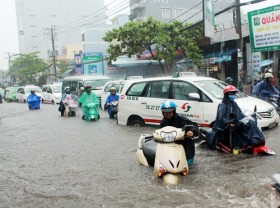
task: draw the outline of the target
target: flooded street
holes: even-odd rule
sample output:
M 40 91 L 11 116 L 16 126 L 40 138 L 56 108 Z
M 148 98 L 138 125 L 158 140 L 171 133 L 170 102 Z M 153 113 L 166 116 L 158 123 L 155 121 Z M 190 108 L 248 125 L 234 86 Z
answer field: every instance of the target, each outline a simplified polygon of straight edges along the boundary
M 27 104 L 11 103 L 2 103 L 0 107 L 0 176 L 0 208 L 23 207 L 65 207 L 69 208 L 86 207 L 120 207 L 124 208 L 137 207 L 236 207 L 262 207 L 275 208 L 280 205 L 280 194 L 271 188 L 272 181 L 271 177 L 273 173 L 280 173 L 280 141 L 279 137 L 280 127 L 264 132 L 267 139 L 266 144 L 276 152 L 275 156 L 231 155 L 206 149 L 202 146 L 197 146 L 195 164 L 190 167 L 190 175 L 180 179 L 180 185 L 173 187 L 163 186 L 161 179 L 155 179 L 153 175 L 153 169 L 139 165 L 136 161 L 136 148 L 140 134 L 153 132 L 154 128 L 148 127 L 140 128 L 117 125 L 115 120 L 109 120 L 106 112 L 101 112 L 101 120 L 92 123 L 81 120 L 81 113 L 76 117 L 67 118 L 61 117 L 56 105 L 42 104 L 40 110 L 32 111 L 28 110 Z

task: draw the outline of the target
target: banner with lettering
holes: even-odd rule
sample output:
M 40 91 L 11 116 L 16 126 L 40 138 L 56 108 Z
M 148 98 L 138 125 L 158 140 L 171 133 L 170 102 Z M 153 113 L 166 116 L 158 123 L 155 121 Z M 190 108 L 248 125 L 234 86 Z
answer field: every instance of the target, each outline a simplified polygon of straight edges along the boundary
M 251 45 L 253 52 L 265 51 L 269 51 L 280 50 L 280 5 L 276 5 L 274 6 L 273 6 L 254 11 L 248 12 L 248 20 L 250 32 L 250 39 Z

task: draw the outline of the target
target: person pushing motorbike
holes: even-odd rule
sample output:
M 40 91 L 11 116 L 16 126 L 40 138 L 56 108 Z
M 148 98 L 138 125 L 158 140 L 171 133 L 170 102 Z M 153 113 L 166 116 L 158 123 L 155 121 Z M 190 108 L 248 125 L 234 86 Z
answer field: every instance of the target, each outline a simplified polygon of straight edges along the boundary
M 111 104 L 113 101 L 118 101 L 119 99 L 119 95 L 116 94 L 116 89 L 115 87 L 111 87 L 110 89 L 110 93 L 107 98 L 105 104 L 105 109 L 107 109 L 109 116 L 110 119 L 113 119 L 114 118 L 114 114 L 117 113 L 112 111 L 113 107 Z
M 161 105 L 161 109 L 163 117 L 164 116 L 160 123 L 160 127 L 171 126 L 178 128 L 182 128 L 186 125 L 193 125 L 193 129 L 186 129 L 185 139 L 180 141 L 175 142 L 183 145 L 183 146 L 185 150 L 187 161 L 189 165 L 193 163 L 194 158 L 195 154 L 195 143 L 193 139 L 194 137 L 199 135 L 199 131 L 197 123 L 193 122 L 184 116 L 177 113 L 176 112 L 176 104 L 172 101 L 164 101 Z
M 276 96 L 280 97 L 279 96 L 279 90 L 277 90 L 275 86 L 272 85 L 274 78 L 272 73 L 266 73 L 265 75 L 265 79 L 261 81 L 254 86 L 252 90 L 252 94 L 257 97 L 261 99 L 266 100 L 266 98 Z
M 265 143 L 265 139 L 263 134 L 257 126 L 255 115 L 252 115 L 254 119 L 250 119 L 244 115 L 239 107 L 235 101 L 236 97 L 237 90 L 233 85 L 229 85 L 223 89 L 224 96 L 222 102 L 218 106 L 215 123 L 213 127 L 209 137 L 206 141 L 207 146 L 211 149 L 217 149 L 217 144 L 221 144 L 226 147 L 229 151 L 234 152 L 233 150 L 237 150 L 247 148 L 247 147 L 260 145 Z M 247 118 L 249 120 L 243 120 Z

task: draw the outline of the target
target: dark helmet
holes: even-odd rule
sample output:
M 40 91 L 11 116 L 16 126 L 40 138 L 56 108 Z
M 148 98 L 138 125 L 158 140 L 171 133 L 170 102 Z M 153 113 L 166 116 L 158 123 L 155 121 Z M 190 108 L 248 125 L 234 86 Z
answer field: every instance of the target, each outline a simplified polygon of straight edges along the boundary
M 86 85 L 85 87 L 85 91 L 86 91 L 90 89 L 91 91 L 91 85 Z
M 67 92 L 68 94 L 72 91 L 71 90 L 69 86 L 67 88 L 66 86 L 64 90 L 66 94 Z
M 233 85 L 229 85 L 225 87 L 223 91 L 224 95 L 225 94 L 229 92 L 237 92 L 238 91 Z
M 161 105 L 161 111 L 164 112 L 171 112 L 175 111 L 177 106 L 176 105 L 173 101 L 164 101 Z
M 225 82 L 230 83 L 228 82 L 233 82 L 233 79 L 231 77 L 227 77 L 225 80 Z

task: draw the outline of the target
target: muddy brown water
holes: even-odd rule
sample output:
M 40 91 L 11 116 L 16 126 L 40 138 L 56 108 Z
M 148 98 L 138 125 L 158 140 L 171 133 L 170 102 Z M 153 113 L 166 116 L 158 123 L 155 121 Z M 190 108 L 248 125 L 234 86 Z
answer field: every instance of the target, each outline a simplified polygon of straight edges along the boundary
M 245 207 L 270 207 L 274 208 L 280 205 L 280 194 L 271 188 L 273 173 L 280 173 L 280 150 L 279 127 L 264 132 L 267 143 L 278 155 L 275 156 L 229 155 L 224 153 L 208 150 L 203 145 L 196 148 L 195 164 L 190 167 L 190 175 L 180 178 L 179 186 L 165 186 L 160 179 L 154 178 L 152 169 L 136 164 L 136 148 L 140 134 L 153 132 L 154 128 L 150 127 L 143 128 L 123 126 L 116 124 L 116 120 L 109 120 L 106 112 L 101 112 L 101 119 L 93 123 L 81 120 L 81 112 L 77 117 L 65 118 L 60 116 L 57 105 L 42 104 L 40 110 L 32 111 L 28 110 L 26 104 L 12 103 L 2 103 L 0 107 L 0 208 L 21 207 L 65 207 L 69 208 L 84 207 L 180 207 Z

